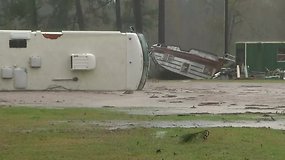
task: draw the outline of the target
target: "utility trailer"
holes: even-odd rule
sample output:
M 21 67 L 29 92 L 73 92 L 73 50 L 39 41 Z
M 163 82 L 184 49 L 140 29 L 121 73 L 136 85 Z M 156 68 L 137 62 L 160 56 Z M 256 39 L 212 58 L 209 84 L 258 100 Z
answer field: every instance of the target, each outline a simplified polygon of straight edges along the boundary
M 134 33 L 123 33 L 115 31 L 75 31 L 47 32 L 23 30 L 0 30 L 0 38 L 0 91 L 25 90 L 48 90 L 55 89 L 78 90 L 141 90 L 146 82 L 148 69 L 148 47 L 143 35 Z

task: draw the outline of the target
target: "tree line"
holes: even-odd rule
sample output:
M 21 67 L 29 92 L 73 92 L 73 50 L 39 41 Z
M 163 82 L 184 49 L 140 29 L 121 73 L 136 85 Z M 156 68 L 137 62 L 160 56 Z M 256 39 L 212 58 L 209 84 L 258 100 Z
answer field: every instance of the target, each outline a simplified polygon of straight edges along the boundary
M 134 26 L 137 32 L 141 32 L 156 27 L 157 11 L 156 2 L 149 0 L 123 0 L 125 1 L 117 0 L 0 0 L 0 29 L 17 29 L 40 30 L 56 31 L 65 30 L 113 30 L 128 31 L 130 26 Z

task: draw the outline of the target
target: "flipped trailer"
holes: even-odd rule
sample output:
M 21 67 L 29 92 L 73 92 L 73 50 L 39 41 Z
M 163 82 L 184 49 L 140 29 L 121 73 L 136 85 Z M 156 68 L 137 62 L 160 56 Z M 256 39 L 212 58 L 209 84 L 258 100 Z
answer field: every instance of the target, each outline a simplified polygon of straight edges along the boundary
M 145 39 L 142 34 L 130 33 L 123 33 L 115 31 L 75 31 L 47 32 L 23 30 L 0 30 L 0 57 L 0 91 L 23 90 L 49 90 L 53 89 L 58 90 L 62 89 L 71 90 L 142 90 L 146 81 L 149 63 L 148 52 L 148 47 Z
M 217 55 L 203 51 L 195 49 L 191 49 L 190 51 L 184 51 L 179 49 L 181 48 L 174 46 L 167 46 L 159 44 L 156 44 L 151 47 L 151 56 L 155 64 L 159 67 L 171 72 L 188 78 L 195 79 L 209 79 L 213 77 L 215 73 L 220 71 L 225 60 L 225 59 L 217 56 Z

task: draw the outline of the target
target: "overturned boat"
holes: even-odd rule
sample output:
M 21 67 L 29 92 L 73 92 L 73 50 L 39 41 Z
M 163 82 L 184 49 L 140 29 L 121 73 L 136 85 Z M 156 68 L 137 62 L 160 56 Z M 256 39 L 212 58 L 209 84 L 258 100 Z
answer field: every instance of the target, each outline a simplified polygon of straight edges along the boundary
M 175 46 L 165 46 L 158 44 L 156 44 L 152 46 L 151 51 L 151 56 L 155 64 L 171 72 L 193 79 L 209 79 L 213 77 L 215 73 L 219 71 L 221 68 L 223 64 L 223 59 L 220 59 L 218 56 L 211 53 L 206 52 L 195 49 L 191 49 L 189 52 L 180 50 L 180 48 Z

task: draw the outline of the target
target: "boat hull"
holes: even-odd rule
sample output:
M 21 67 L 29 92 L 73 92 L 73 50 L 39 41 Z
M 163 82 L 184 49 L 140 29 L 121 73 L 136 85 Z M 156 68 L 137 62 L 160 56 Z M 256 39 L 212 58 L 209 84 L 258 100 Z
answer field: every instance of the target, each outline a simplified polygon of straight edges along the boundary
M 182 51 L 178 48 L 168 47 L 164 47 L 155 45 L 154 47 L 153 45 L 151 52 L 151 56 L 156 64 L 169 71 L 189 78 L 194 79 L 208 79 L 212 78 L 215 73 L 221 68 L 221 64 L 218 57 L 212 54 L 196 50 L 193 49 L 188 52 Z

